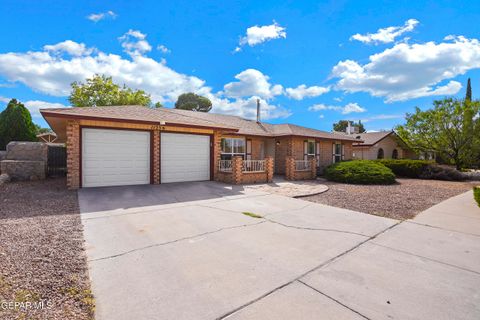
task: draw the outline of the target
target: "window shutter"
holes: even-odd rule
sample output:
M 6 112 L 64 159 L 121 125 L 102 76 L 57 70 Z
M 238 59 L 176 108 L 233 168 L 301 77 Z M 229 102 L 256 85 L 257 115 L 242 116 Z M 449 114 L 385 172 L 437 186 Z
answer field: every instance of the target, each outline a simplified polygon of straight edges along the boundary
M 332 163 L 335 163 L 335 143 L 333 143 L 332 146 Z
M 252 141 L 251 139 L 247 139 L 246 142 L 246 160 L 251 160 L 252 156 L 251 153 L 252 155 Z
M 318 142 L 316 142 L 315 145 L 316 162 L 316 166 L 319 167 L 320 161 L 320 143 Z
M 341 156 L 342 162 L 344 160 L 345 156 L 344 148 L 344 144 L 341 144 L 341 152 L 342 152 Z
M 306 139 L 304 142 L 304 160 L 308 160 L 308 142 Z

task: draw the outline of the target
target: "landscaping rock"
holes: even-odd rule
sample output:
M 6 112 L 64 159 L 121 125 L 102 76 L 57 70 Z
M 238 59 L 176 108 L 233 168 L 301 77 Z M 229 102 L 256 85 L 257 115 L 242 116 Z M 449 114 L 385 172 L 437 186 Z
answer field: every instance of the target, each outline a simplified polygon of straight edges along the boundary
M 4 173 L 5 174 L 1 174 L 0 177 L 0 185 L 1 185 L 10 181 L 10 177 L 9 175 Z
M 6 150 L 6 158 L 3 160 L 17 160 L 38 161 L 42 161 L 46 162 L 48 155 L 48 148 L 47 144 L 39 142 L 22 142 L 12 141 L 7 145 Z
M 473 171 L 463 172 L 462 173 L 466 180 L 480 181 L 480 170 L 471 170 Z
M 27 181 L 32 180 L 41 180 L 45 179 L 46 175 L 46 161 L 36 161 L 14 160 L 4 160 L 0 162 L 0 170 L 3 174 L 7 174 L 13 180 Z

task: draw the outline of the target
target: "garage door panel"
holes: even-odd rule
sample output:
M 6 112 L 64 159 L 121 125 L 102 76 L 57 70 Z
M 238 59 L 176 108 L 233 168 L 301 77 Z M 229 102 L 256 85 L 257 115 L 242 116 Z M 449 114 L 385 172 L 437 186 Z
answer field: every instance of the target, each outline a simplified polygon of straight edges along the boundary
M 204 135 L 184 134 L 162 133 L 161 138 L 161 183 L 188 181 L 201 181 L 210 179 L 210 137 Z
M 134 131 L 107 129 L 97 129 L 83 128 L 82 133 L 82 183 L 83 187 L 146 184 L 150 183 L 150 133 L 142 131 Z

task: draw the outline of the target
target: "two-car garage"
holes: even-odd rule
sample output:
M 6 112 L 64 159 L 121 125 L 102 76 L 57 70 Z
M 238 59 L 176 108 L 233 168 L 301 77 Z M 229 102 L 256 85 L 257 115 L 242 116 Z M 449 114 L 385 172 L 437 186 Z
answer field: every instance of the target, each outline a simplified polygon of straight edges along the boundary
M 130 185 L 146 184 L 153 183 L 154 160 L 153 149 L 153 131 L 126 130 L 95 128 L 81 128 L 81 183 L 83 187 Z M 210 136 L 206 135 L 162 132 L 160 136 L 160 152 L 159 156 L 160 167 L 160 183 L 210 180 L 211 145 Z

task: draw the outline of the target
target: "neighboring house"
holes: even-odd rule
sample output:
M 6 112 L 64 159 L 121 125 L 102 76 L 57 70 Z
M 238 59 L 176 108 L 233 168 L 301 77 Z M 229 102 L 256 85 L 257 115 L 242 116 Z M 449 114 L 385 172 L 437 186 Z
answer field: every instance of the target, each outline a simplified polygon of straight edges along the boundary
M 271 170 L 270 174 L 286 174 L 294 165 L 296 170 L 305 170 L 320 171 L 331 163 L 352 158 L 352 143 L 358 141 L 355 137 L 331 133 L 289 124 L 276 125 L 243 119 L 239 117 L 166 108 L 150 108 L 139 106 L 112 106 L 105 107 L 46 109 L 40 110 L 42 115 L 57 135 L 57 142 L 66 142 L 67 152 L 67 184 L 69 188 L 122 185 L 149 184 L 189 181 L 216 180 L 237 183 L 259 182 L 264 172 Z M 250 173 L 239 180 L 230 174 L 240 171 Z M 241 163 L 243 170 L 232 167 L 232 163 Z
M 383 131 L 381 132 L 361 133 L 352 135 L 348 135 L 364 141 L 353 144 L 353 153 L 352 157 L 355 159 L 365 159 L 369 160 L 378 159 L 414 159 L 419 158 L 394 131 Z

